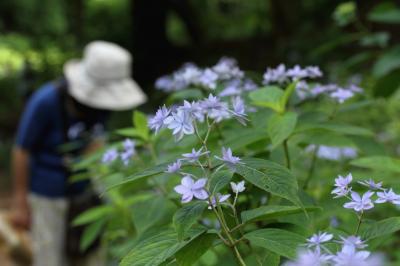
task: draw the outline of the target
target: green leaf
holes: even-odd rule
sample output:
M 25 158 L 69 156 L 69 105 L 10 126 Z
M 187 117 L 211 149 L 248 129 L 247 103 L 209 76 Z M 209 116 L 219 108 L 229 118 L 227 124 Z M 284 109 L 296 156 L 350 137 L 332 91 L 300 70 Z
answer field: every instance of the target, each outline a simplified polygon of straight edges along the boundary
M 147 118 L 145 114 L 139 111 L 135 111 L 133 114 L 133 123 L 134 121 L 135 128 L 140 136 L 143 140 L 148 140 L 149 138 L 149 130 Z
M 171 164 L 169 163 L 165 163 L 152 167 L 146 169 L 141 172 L 135 174 L 128 177 L 123 181 L 112 186 L 107 188 L 107 190 L 114 189 L 121 186 L 132 183 L 133 182 L 141 180 L 141 179 L 150 177 L 161 173 L 166 171 L 168 164 Z
M 271 205 L 267 205 L 269 206 L 264 206 L 254 209 L 243 211 L 241 214 L 241 218 L 243 223 L 258 221 L 276 218 L 277 217 L 288 215 L 299 213 L 301 213 L 305 210 L 309 211 L 313 211 L 320 210 L 320 208 L 316 207 L 305 207 L 304 209 L 299 207 L 293 206 L 283 206 L 277 205 L 275 206 Z
M 270 136 L 273 147 L 274 148 L 275 148 L 279 145 L 292 134 L 296 126 L 297 120 L 297 114 L 293 112 L 286 112 L 288 113 L 280 114 L 275 114 L 270 117 L 268 121 L 267 130 L 268 135 Z
M 262 247 L 268 250 L 285 257 L 293 259 L 296 257 L 297 251 L 300 245 L 305 243 L 306 239 L 302 236 L 285 230 L 273 228 L 267 228 L 253 231 L 249 233 L 245 234 L 245 238 L 249 240 L 252 245 Z
M 373 87 L 373 95 L 376 97 L 388 97 L 390 96 L 397 91 L 400 87 L 400 68 L 397 68 L 386 75 L 378 79 L 375 83 Z
M 340 134 L 331 131 L 325 130 L 311 130 L 306 133 L 308 134 L 296 134 L 291 137 L 292 142 L 297 142 L 309 144 L 323 145 L 327 146 L 338 147 L 356 147 L 353 141 L 349 138 Z
M 281 99 L 284 95 L 284 91 L 280 88 L 276 86 L 267 86 L 255 91 L 254 91 L 249 94 L 249 97 L 252 101 L 254 105 L 269 108 L 279 113 L 283 112 L 284 110 L 281 105 Z
M 394 70 L 400 68 L 400 46 L 396 46 L 391 49 L 385 52 L 376 62 L 373 67 L 373 74 L 376 78 L 380 78 L 384 76 Z
M 212 247 L 214 241 L 217 237 L 217 235 L 212 233 L 206 233 L 201 235 L 194 241 L 192 241 L 178 252 L 177 252 L 175 256 L 177 260 L 178 265 L 181 266 L 189 266 L 194 265 L 195 262 L 211 247 Z
M 263 190 L 286 199 L 298 206 L 302 206 L 301 202 L 298 196 L 298 187 L 296 178 L 291 173 L 288 169 L 274 162 L 256 158 L 243 158 L 241 164 L 237 164 L 235 171 L 249 182 Z
M 139 131 L 135 128 L 121 128 L 123 129 L 116 130 L 115 133 L 122 136 L 126 137 L 137 138 L 143 138 L 142 135 L 143 133 Z
M 400 230 L 400 217 L 392 217 L 374 223 L 363 226 L 361 232 L 362 239 L 366 240 L 370 240 L 379 237 L 392 234 Z
M 381 23 L 386 23 L 395 24 L 400 23 L 400 9 L 396 8 L 395 4 L 391 2 L 385 2 L 378 5 L 371 10 L 367 17 L 370 21 Z
M 229 147 L 233 150 L 235 150 L 239 149 L 256 142 L 267 138 L 267 133 L 265 129 L 251 128 L 247 127 L 242 129 L 229 132 L 229 133 L 233 134 L 231 136 L 227 136 L 225 140 L 224 145 L 225 147 Z
M 204 201 L 196 201 L 185 205 L 180 209 L 176 212 L 173 218 L 173 223 L 177 232 L 178 236 L 178 239 L 182 240 L 191 227 L 194 225 L 201 216 L 204 210 L 207 206 L 207 203 Z
M 212 195 L 213 195 L 221 190 L 221 189 L 229 184 L 231 180 L 232 176 L 232 172 L 230 171 L 218 171 L 217 173 L 213 173 L 210 179 L 209 184 L 209 190 L 211 194 Z
M 100 206 L 92 208 L 84 212 L 74 219 L 72 223 L 75 227 L 76 226 L 87 224 L 96 221 L 109 215 L 113 210 L 112 206 L 102 205 L 104 206 Z
M 360 127 L 346 124 L 342 124 L 332 123 L 323 122 L 319 123 L 299 123 L 297 127 L 296 128 L 295 133 L 304 132 L 304 131 L 320 129 L 327 130 L 339 133 L 351 135 L 369 136 L 373 136 L 374 133 L 370 130 L 365 128 Z
M 145 231 L 149 228 L 153 226 L 163 218 L 167 210 L 167 205 L 168 201 L 165 200 L 165 197 L 159 196 L 154 196 L 150 199 L 145 199 L 141 201 L 135 203 L 132 208 L 133 212 L 133 221 L 137 230 L 139 234 Z
M 292 95 L 296 88 L 297 84 L 297 82 L 291 82 L 286 88 L 283 95 L 280 100 L 280 105 L 283 109 L 284 111 L 291 95 Z
M 81 251 L 85 251 L 96 239 L 100 234 L 104 226 L 106 221 L 105 219 L 101 219 L 87 226 L 84 230 L 81 241 L 80 242 L 80 249 Z
M 365 168 L 381 171 L 389 172 L 400 173 L 400 160 L 398 159 L 393 158 L 385 156 L 372 156 L 368 157 L 365 157 L 353 160 L 349 163 L 352 165 L 360 167 Z
M 195 232 L 190 240 L 183 242 L 179 242 L 177 238 L 177 234 L 173 228 L 159 228 L 156 232 L 152 232 L 139 241 L 127 255 L 121 260 L 120 266 L 156 266 L 161 264 L 165 262 L 173 256 L 181 249 L 192 242 L 197 240 L 197 238 L 205 231 Z

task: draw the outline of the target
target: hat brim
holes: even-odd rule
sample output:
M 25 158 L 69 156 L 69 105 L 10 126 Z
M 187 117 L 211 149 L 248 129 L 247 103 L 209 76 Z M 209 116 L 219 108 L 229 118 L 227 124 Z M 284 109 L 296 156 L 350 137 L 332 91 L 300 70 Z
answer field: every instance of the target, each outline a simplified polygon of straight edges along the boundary
M 64 74 L 68 82 L 69 94 L 81 103 L 93 108 L 117 111 L 128 110 L 138 106 L 146 102 L 147 101 L 147 97 L 136 82 L 132 79 L 128 78 L 104 82 L 99 82 L 93 79 L 85 73 L 85 71 L 80 60 L 75 59 L 67 62 L 64 66 Z

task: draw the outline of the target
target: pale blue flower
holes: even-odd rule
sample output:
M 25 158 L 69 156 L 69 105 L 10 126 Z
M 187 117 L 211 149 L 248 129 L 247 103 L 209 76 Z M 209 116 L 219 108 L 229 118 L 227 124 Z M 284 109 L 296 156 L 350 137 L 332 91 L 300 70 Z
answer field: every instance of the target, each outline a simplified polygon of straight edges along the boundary
M 296 65 L 292 68 L 287 70 L 286 75 L 291 78 L 294 79 L 300 79 L 304 78 L 308 76 L 308 73 L 306 69 L 302 69 L 299 65 Z
M 224 57 L 219 60 L 219 61 L 212 69 L 214 72 L 218 74 L 219 79 L 224 80 L 236 78 L 243 78 L 244 74 L 243 71 L 242 71 L 238 68 L 236 60 L 235 60 L 231 58 Z
M 218 193 L 216 195 L 211 198 L 211 203 L 208 207 L 208 209 L 212 209 L 213 207 L 215 208 L 217 206 L 217 201 L 219 205 L 219 203 L 221 203 L 225 202 L 230 196 L 230 194 L 220 195 L 222 194 Z
M 222 150 L 222 158 L 217 156 L 214 156 L 218 159 L 224 162 L 230 169 L 234 170 L 236 165 L 239 163 L 240 163 L 241 159 L 238 157 L 232 155 L 232 150 L 229 148 L 227 149 L 223 147 Z
M 175 173 L 179 171 L 180 171 L 181 167 L 181 163 L 180 160 L 177 160 L 177 161 L 167 166 L 167 171 L 165 172 L 170 173 Z
M 207 112 L 208 117 L 215 120 L 217 122 L 230 118 L 230 115 L 228 107 L 226 103 L 225 102 L 221 102 L 219 98 L 210 94 L 208 97 L 201 102 L 201 106 L 205 112 Z
M 342 241 L 338 241 L 343 245 L 343 247 L 347 249 L 349 248 L 358 249 L 362 249 L 368 246 L 364 241 L 362 241 L 360 237 L 356 236 L 352 236 L 344 237 L 340 236 L 341 240 Z
M 125 140 L 123 143 L 123 151 L 120 155 L 121 157 L 122 162 L 123 160 L 124 165 L 128 165 L 131 158 L 135 153 L 135 142 L 129 139 L 125 139 Z
M 263 83 L 264 85 L 268 85 L 275 82 L 281 84 L 287 81 L 286 68 L 287 67 L 283 64 L 279 64 L 275 69 L 271 68 L 267 68 L 267 69 L 263 76 Z
M 173 78 L 167 75 L 166 75 L 157 79 L 155 83 L 155 88 L 166 92 L 169 92 L 174 90 L 174 86 L 175 84 Z
M 367 266 L 367 260 L 370 255 L 370 252 L 366 251 L 358 251 L 354 249 L 346 247 L 347 248 L 344 248 L 333 257 L 334 265 L 337 266 Z M 379 265 L 374 265 L 377 266 Z
M 371 191 L 369 191 L 365 192 L 362 197 L 356 192 L 352 191 L 351 194 L 352 201 L 344 204 L 344 208 L 353 209 L 357 212 L 359 212 L 370 209 L 374 207 L 374 205 L 371 199 L 371 196 L 375 193 Z
M 330 94 L 330 97 L 334 99 L 339 103 L 343 103 L 344 102 L 350 98 L 352 98 L 354 96 L 354 92 L 344 89 L 340 88 Z
M 203 86 L 213 90 L 216 89 L 218 79 L 218 75 L 212 70 L 208 68 L 204 70 L 198 80 L 198 83 Z
M 219 96 L 222 97 L 237 95 L 240 95 L 242 91 L 241 90 L 241 81 L 238 79 L 234 79 L 226 84 L 225 88 L 220 92 Z
M 321 243 L 322 244 L 331 240 L 332 240 L 333 236 L 332 234 L 329 234 L 325 232 L 320 232 L 316 234 L 307 239 L 307 247 L 311 248 L 314 247 L 319 251 L 321 247 Z
M 285 263 L 284 266 L 325 266 L 330 265 L 330 262 L 333 256 L 332 255 L 324 254 L 317 250 L 311 251 L 313 250 L 302 250 L 298 253 L 297 258 L 295 261 L 290 261 Z
M 103 154 L 102 159 L 102 163 L 110 163 L 112 162 L 118 158 L 118 151 L 114 148 L 110 148 L 112 149 L 109 149 Z
M 306 73 L 307 71 L 307 76 L 310 78 L 318 78 L 323 76 L 322 72 L 318 66 L 309 66 L 305 68 Z
M 246 91 L 252 91 L 257 89 L 258 87 L 256 83 L 252 80 L 248 78 L 244 80 L 243 85 L 243 90 Z
M 400 205 L 400 195 L 396 194 L 391 188 L 390 190 L 386 190 L 382 192 L 377 192 L 378 199 L 374 202 L 378 203 L 382 203 L 389 202 L 393 204 Z
M 203 147 L 197 151 L 193 148 L 191 153 L 186 153 L 182 154 L 183 158 L 189 162 L 193 162 L 191 163 L 198 161 L 200 157 L 209 153 L 209 151 L 205 152 L 203 152 L 202 153 Z
M 376 183 L 371 179 L 368 180 L 360 181 L 357 182 L 360 184 L 367 187 L 372 190 L 378 190 L 382 189 L 382 182 Z
M 188 114 L 191 118 L 200 122 L 204 122 L 204 111 L 200 103 L 194 101 L 191 103 L 185 100 L 183 106 L 178 107 L 178 109 L 182 110 Z
M 158 133 L 160 129 L 164 128 L 166 126 L 165 121 L 169 115 L 171 111 L 164 105 L 156 112 L 155 116 L 150 119 L 149 120 L 148 124 L 150 128 L 151 129 L 155 131 L 155 133 Z
M 190 135 L 194 133 L 194 130 L 193 121 L 189 114 L 187 112 L 178 109 L 176 112 L 172 113 L 172 115 L 167 117 L 164 121 L 168 128 L 172 130 L 172 134 L 175 135 L 177 141 L 181 139 L 185 135 Z
M 237 183 L 231 182 L 230 183 L 232 191 L 236 194 L 243 192 L 245 189 L 245 181 L 242 181 Z
M 352 175 L 350 172 L 348 175 L 344 177 L 340 175 L 335 180 L 335 185 L 333 186 L 337 187 L 330 193 L 332 194 L 336 194 L 336 197 L 334 198 L 346 196 L 351 190 L 351 186 L 350 188 L 349 185 L 352 181 Z
M 205 191 L 205 186 L 207 182 L 207 178 L 198 179 L 200 180 L 194 181 L 191 177 L 187 176 L 184 176 L 181 181 L 181 185 L 175 186 L 174 190 L 178 193 L 182 195 L 182 200 L 181 198 L 182 203 L 186 203 L 191 201 L 194 197 L 201 200 L 204 200 L 208 198 L 208 194 L 206 190 Z

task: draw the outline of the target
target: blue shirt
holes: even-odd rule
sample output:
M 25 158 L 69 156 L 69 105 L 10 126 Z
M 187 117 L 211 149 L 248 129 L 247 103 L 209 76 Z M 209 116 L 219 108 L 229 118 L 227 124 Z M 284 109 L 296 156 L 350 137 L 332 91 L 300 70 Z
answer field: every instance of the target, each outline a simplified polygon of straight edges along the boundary
M 78 139 L 81 131 L 94 126 L 94 124 L 88 125 L 88 123 L 77 119 L 63 112 L 61 108 L 64 104 L 60 93 L 53 83 L 48 83 L 35 92 L 31 97 L 26 106 L 19 125 L 16 141 L 16 145 L 30 152 L 29 179 L 30 190 L 37 194 L 49 197 L 63 197 L 69 194 L 75 194 L 84 190 L 88 181 L 71 184 L 67 181 L 68 173 L 64 163 L 64 155 L 61 151 L 60 146 L 66 142 L 65 137 L 65 124 L 68 130 L 68 135 L 73 138 Z M 97 122 L 95 127 L 100 127 Z M 101 119 L 98 120 L 103 126 Z

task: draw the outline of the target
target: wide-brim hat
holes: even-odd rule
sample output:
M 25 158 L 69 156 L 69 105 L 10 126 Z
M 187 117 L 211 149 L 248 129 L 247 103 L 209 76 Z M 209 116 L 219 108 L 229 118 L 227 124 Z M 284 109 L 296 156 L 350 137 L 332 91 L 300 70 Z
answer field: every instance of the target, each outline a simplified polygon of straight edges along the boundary
M 68 83 L 68 93 L 79 102 L 93 108 L 109 110 L 127 110 L 138 106 L 146 102 L 147 98 L 137 83 L 131 77 L 131 67 L 132 59 L 129 52 L 116 44 L 102 41 L 95 41 L 87 45 L 85 49 L 83 59 L 73 59 L 64 64 L 64 74 Z

